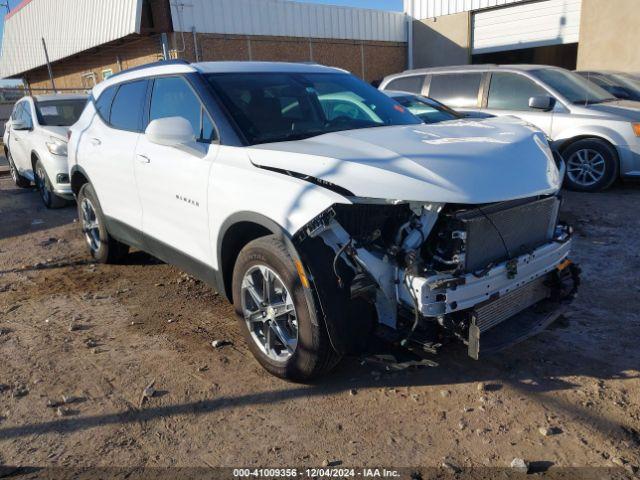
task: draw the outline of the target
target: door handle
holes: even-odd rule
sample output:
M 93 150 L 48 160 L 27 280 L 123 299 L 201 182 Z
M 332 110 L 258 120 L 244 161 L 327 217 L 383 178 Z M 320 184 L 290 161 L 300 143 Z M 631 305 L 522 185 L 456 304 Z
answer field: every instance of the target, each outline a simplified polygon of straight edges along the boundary
M 145 164 L 149 164 L 151 161 L 149 157 L 145 156 L 146 155 L 137 154 L 136 156 L 139 162 Z
M 91 143 L 93 146 L 97 146 L 101 145 L 101 140 L 97 138 L 92 138 L 91 141 Z

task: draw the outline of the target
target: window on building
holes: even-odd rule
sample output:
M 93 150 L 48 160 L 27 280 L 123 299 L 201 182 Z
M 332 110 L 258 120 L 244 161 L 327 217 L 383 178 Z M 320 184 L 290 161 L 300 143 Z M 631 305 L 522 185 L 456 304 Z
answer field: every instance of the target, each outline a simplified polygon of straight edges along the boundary
M 117 91 L 118 85 L 107 88 L 103 91 L 99 97 L 95 102 L 96 108 L 102 118 L 107 122 L 109 122 L 110 112 L 111 106 L 114 98 Z
M 385 88 L 385 90 L 389 90 L 407 92 L 421 94 L 423 85 L 425 79 L 425 75 L 419 75 L 417 76 L 412 76 L 399 78 L 391 81 Z
M 478 107 L 478 102 L 479 90 L 482 79 L 482 73 L 458 73 L 454 74 L 445 74 L 433 75 L 430 83 L 429 96 L 443 103 L 448 106 L 461 108 L 470 107 Z
M 164 77 L 155 80 L 152 94 L 150 110 L 150 121 L 163 118 L 179 116 L 185 118 L 191 123 L 194 133 L 199 141 L 211 141 L 215 138 L 213 123 L 207 112 L 204 109 L 199 99 L 192 89 L 182 77 Z
M 115 128 L 132 131 L 141 131 L 142 127 L 142 119 L 147 87 L 147 80 L 140 80 L 120 85 L 114 99 L 111 107 L 110 120 L 110 124 Z
M 488 99 L 488 108 L 502 110 L 515 110 L 522 111 L 529 110 L 529 99 L 534 96 L 541 95 L 549 95 L 544 89 L 531 80 L 519 74 L 498 72 L 492 74 Z

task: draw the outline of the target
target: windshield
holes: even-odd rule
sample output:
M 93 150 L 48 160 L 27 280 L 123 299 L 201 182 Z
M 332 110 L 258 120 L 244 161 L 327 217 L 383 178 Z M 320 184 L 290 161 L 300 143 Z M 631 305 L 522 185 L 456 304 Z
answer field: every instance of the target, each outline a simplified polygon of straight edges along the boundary
M 616 98 L 600 87 L 577 74 L 567 70 L 547 68 L 533 71 L 533 74 L 563 96 L 568 101 L 574 104 L 590 104 L 607 102 L 616 100 Z
M 49 100 L 36 102 L 36 108 L 39 124 L 43 126 L 70 126 L 77 122 L 85 107 L 87 99 L 74 99 L 72 100 Z
M 392 125 L 404 125 L 419 124 L 420 120 L 382 93 L 351 75 L 338 73 L 222 73 L 206 75 L 206 78 L 250 144 L 297 140 L 332 132 Z
M 629 88 L 636 91 L 636 92 L 640 92 L 640 79 L 635 78 L 631 75 L 626 74 L 622 73 L 611 74 L 612 78 L 618 81 L 619 85 L 623 87 Z
M 419 118 L 425 123 L 429 124 L 462 118 L 463 116 L 451 109 L 430 99 L 413 95 L 407 95 L 393 98 L 399 103 L 406 108 L 413 114 Z

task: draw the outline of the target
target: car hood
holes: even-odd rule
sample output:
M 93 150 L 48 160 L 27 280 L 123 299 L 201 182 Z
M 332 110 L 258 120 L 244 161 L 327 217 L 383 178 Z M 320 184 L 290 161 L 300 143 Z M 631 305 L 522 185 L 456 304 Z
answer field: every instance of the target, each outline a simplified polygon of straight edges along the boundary
M 304 140 L 257 145 L 248 149 L 250 159 L 254 165 L 315 177 L 348 190 L 358 197 L 381 199 L 452 203 L 480 204 L 555 193 L 561 186 L 558 171 L 543 134 L 538 130 L 516 119 L 496 118 L 479 121 L 459 120 L 429 125 L 390 126 L 330 133 Z
M 67 133 L 70 127 L 66 126 L 40 126 L 40 130 L 44 135 L 48 135 L 66 141 L 68 140 Z
M 595 111 L 611 115 L 622 117 L 633 121 L 640 120 L 640 102 L 628 100 L 620 100 L 599 104 L 593 104 L 588 106 L 589 110 Z

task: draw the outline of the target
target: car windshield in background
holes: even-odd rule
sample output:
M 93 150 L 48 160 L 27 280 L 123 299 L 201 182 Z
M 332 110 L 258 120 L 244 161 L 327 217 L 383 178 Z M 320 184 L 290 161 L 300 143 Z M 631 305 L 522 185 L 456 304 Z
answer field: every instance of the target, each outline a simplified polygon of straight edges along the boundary
M 297 140 L 333 132 L 393 125 L 408 125 L 420 123 L 419 119 L 385 95 L 374 88 L 348 74 L 331 73 L 221 73 L 207 75 L 207 79 L 250 144 Z
M 574 104 L 593 104 L 618 100 L 602 88 L 575 73 L 566 70 L 549 68 L 550 69 L 540 69 L 533 72 L 534 75 L 554 89 L 563 96 L 570 102 Z
M 52 100 L 40 101 L 36 103 L 39 123 L 44 126 L 70 126 L 77 122 L 85 107 L 87 101 L 84 99 L 75 99 L 73 100 Z
M 395 100 L 424 122 L 428 124 L 436 123 L 463 118 L 462 115 L 443 105 L 425 98 L 413 95 L 394 97 Z

